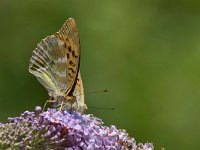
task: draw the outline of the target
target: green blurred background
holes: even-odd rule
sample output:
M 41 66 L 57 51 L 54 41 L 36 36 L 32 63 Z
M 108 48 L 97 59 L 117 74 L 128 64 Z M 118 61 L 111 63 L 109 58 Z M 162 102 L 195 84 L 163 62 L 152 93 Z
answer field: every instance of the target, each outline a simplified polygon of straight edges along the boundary
M 28 71 L 29 59 L 38 42 L 43 38 L 56 32 L 62 25 L 67 18 L 71 17 L 75 18 L 79 29 L 81 41 L 81 71 L 84 84 L 85 92 L 107 89 L 111 92 L 104 94 L 85 95 L 87 106 L 106 107 L 115 107 L 115 111 L 89 109 L 87 113 L 92 113 L 103 119 L 106 125 L 114 124 L 119 128 L 124 128 L 138 142 L 153 142 L 156 150 L 162 147 L 171 150 L 178 150 L 199 149 L 200 145 L 200 52 L 200 1 L 194 0 L 112 0 L 89 0 L 81 1 L 75 0 L 71 1 L 67 0 L 54 1 L 48 0 L 23 0 L 19 1 L 9 0 L 0 0 L 0 121 L 5 122 L 7 117 L 16 116 L 26 110 L 33 111 L 36 105 L 43 105 L 48 96 L 46 91 Z

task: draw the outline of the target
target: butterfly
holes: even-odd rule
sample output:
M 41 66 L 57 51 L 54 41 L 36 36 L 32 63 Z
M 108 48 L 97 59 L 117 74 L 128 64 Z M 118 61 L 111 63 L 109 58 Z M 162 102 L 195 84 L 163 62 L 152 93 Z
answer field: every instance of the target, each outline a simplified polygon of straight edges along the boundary
M 30 59 L 29 72 L 37 77 L 38 81 L 45 87 L 52 101 L 55 101 L 56 106 L 62 109 L 74 109 L 79 112 L 83 112 L 88 108 L 84 102 L 84 93 L 83 84 L 81 79 L 80 68 L 80 44 L 79 33 L 74 19 L 69 17 L 59 31 L 52 35 L 47 37 L 37 44 L 37 48 L 33 52 L 32 56 Z

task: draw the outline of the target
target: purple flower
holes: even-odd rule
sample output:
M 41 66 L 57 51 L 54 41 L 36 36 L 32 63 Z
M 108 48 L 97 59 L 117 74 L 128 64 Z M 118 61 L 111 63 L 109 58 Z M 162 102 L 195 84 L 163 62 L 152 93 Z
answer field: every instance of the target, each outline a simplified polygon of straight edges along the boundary
M 81 114 L 77 112 L 61 111 L 54 109 L 49 109 L 45 112 L 42 112 L 40 107 L 36 107 L 35 112 L 30 112 L 26 111 L 18 117 L 13 118 L 9 118 L 9 122 L 5 124 L 0 123 L 0 149 L 37 149 L 41 149 L 52 150 L 50 149 L 65 150 L 153 150 L 153 146 L 151 143 L 139 144 L 137 145 L 134 139 L 129 137 L 126 131 L 117 129 L 113 124 L 111 127 L 103 126 L 102 120 L 91 115 Z

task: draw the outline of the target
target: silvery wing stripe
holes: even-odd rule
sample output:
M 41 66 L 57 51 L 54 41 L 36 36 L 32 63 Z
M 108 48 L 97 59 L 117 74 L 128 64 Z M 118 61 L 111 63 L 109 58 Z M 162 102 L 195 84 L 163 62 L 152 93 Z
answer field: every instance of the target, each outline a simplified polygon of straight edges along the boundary
M 56 71 L 55 73 L 56 75 L 61 77 L 65 79 L 66 79 L 66 71 L 61 71 L 63 72 Z

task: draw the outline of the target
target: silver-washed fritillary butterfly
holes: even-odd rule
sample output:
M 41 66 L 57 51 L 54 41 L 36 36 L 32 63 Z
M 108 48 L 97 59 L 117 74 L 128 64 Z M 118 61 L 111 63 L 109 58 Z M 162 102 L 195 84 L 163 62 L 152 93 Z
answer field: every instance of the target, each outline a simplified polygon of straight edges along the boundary
M 75 21 L 73 18 L 69 18 L 64 24 L 58 32 L 53 35 L 48 36 L 39 43 L 34 51 L 32 56 L 30 60 L 29 72 L 36 76 L 39 81 L 47 90 L 51 99 L 55 101 L 59 105 L 64 104 L 64 109 L 68 109 L 72 108 L 79 112 L 84 112 L 87 108 L 84 102 L 84 93 L 83 86 L 81 78 L 80 69 L 80 42 L 79 35 Z

